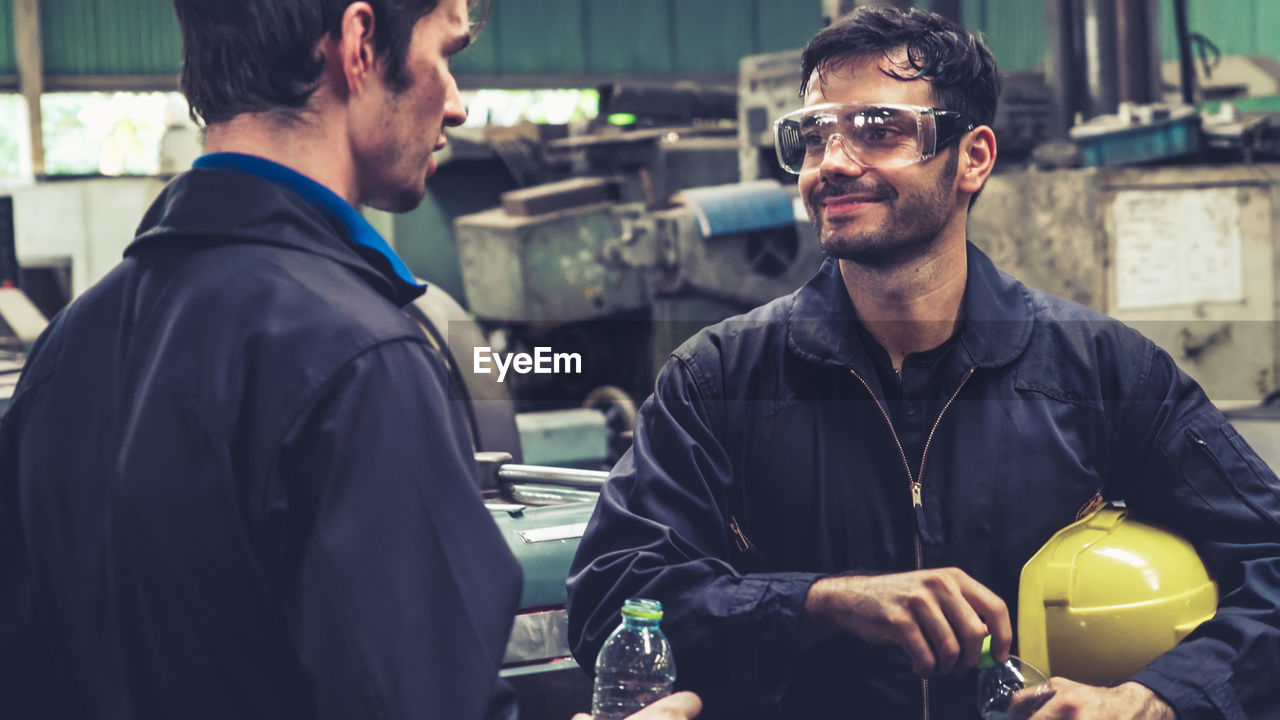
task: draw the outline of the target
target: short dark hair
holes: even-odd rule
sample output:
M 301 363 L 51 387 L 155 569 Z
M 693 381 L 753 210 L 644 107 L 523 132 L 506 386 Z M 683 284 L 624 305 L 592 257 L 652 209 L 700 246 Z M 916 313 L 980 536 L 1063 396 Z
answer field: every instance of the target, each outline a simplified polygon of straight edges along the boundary
M 289 118 L 307 103 L 318 84 L 324 60 L 315 54 L 315 46 L 324 36 L 339 33 L 343 11 L 355 0 L 173 0 L 183 38 L 183 64 L 180 87 L 188 99 L 192 119 L 213 125 L 245 112 L 279 112 Z M 412 82 L 405 64 L 414 24 L 437 7 L 439 0 L 367 0 L 375 14 L 374 41 L 378 53 L 387 60 L 385 79 L 394 91 L 404 91 Z
M 877 55 L 891 57 L 895 51 L 905 50 L 907 59 L 914 73 L 893 75 L 899 79 L 908 80 L 924 77 L 930 81 L 931 94 L 940 108 L 963 113 L 981 125 L 991 125 L 994 121 L 1001 82 L 995 59 L 981 38 L 940 15 L 916 9 L 904 10 L 888 6 L 870 7 L 859 7 L 850 15 L 818 33 L 803 51 L 800 96 L 806 95 L 810 78 L 816 69 L 820 75 L 850 58 Z

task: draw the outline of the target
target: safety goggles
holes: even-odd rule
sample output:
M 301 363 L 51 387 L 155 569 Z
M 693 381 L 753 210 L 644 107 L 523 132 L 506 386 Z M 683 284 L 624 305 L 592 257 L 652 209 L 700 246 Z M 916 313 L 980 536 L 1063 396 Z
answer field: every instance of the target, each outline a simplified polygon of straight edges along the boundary
M 774 123 L 775 146 L 781 167 L 794 174 L 817 168 L 822 162 L 833 139 L 838 141 L 841 147 L 856 164 L 868 168 L 896 168 L 927 160 L 977 126 L 962 113 L 919 106 L 887 103 L 854 102 L 821 104 L 800 109 L 783 116 Z

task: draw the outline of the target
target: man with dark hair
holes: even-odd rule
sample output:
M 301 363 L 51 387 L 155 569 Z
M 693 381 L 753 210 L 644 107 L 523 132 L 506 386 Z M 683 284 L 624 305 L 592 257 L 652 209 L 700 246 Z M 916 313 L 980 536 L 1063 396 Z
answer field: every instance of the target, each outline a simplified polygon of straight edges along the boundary
M 570 640 L 578 661 L 588 667 L 625 597 L 661 599 L 683 686 L 703 695 L 707 717 L 974 718 L 978 715 L 973 672 L 988 634 L 997 660 L 1005 659 L 1014 638 L 1009 616 L 1023 564 L 1052 535 L 1100 496 L 1127 501 L 1130 512 L 1191 538 L 1217 576 L 1222 599 L 1217 615 L 1126 683 L 1105 689 L 1054 678 L 1054 693 L 1034 718 L 1276 718 L 1280 703 L 1274 668 L 1280 644 L 1280 483 L 1164 350 L 1115 321 L 1018 283 L 966 240 L 966 214 L 996 163 L 993 119 L 1000 85 L 994 59 L 979 39 L 939 16 L 919 11 L 863 8 L 815 37 L 803 55 L 803 108 L 777 121 L 779 163 L 793 174 L 829 258 L 812 281 L 794 293 L 699 333 L 672 354 L 638 417 L 632 450 L 615 466 L 575 558 L 568 583 Z
M 514 704 L 497 675 L 522 583 L 518 566 L 480 500 L 472 451 L 458 404 L 449 397 L 443 360 L 399 309 L 425 291 L 355 207 L 407 210 L 420 202 L 446 127 L 462 124 L 466 115 L 448 60 L 471 42 L 471 21 L 465 0 L 174 0 L 184 39 L 183 83 L 194 115 L 206 121 L 206 155 L 170 184 L 146 214 L 122 263 L 57 317 L 35 346 L 0 431 L 0 716 L 7 718 L 272 718 L 478 718 L 510 715 Z M 666 706 L 684 717 L 696 712 L 697 699 L 684 695 Z

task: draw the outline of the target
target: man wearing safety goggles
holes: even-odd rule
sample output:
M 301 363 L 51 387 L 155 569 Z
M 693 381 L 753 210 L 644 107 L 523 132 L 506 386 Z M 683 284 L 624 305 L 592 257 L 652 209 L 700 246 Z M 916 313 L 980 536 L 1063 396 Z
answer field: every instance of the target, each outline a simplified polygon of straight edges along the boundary
M 1274 680 L 1274 658 L 1280 657 L 1279 482 L 1165 351 L 1111 319 L 1025 286 L 996 268 L 966 237 L 968 212 L 994 167 L 998 148 L 992 127 L 1000 85 L 995 61 L 980 39 L 936 14 L 864 7 L 814 38 L 803 54 L 802 107 L 774 125 L 778 162 L 793 174 L 828 259 L 813 280 L 792 294 L 701 332 L 672 354 L 637 419 L 633 448 L 615 467 L 579 547 L 569 578 L 569 632 L 577 658 L 586 665 L 595 657 L 626 597 L 660 599 L 683 686 L 701 693 L 705 718 L 842 717 L 972 720 L 978 717 L 974 673 L 987 634 L 997 661 L 1006 658 L 1014 640 L 1009 609 L 1017 601 L 1019 572 L 1034 552 L 1098 495 L 1126 501 L 1133 515 L 1186 536 L 1219 574 L 1221 604 L 1215 617 L 1120 686 L 1100 689 L 1059 678 L 1017 717 L 1117 719 L 1277 717 L 1280 688 Z M 1113 638 L 1096 638 L 1102 653 Z
M 920 106 L 855 101 L 826 103 L 800 109 L 786 115 L 775 122 L 775 145 L 781 166 L 793 174 L 802 174 L 805 169 L 815 170 L 825 159 L 832 142 L 836 141 L 849 158 L 868 168 L 891 169 L 913 164 L 932 157 L 975 128 L 973 121 L 961 113 Z

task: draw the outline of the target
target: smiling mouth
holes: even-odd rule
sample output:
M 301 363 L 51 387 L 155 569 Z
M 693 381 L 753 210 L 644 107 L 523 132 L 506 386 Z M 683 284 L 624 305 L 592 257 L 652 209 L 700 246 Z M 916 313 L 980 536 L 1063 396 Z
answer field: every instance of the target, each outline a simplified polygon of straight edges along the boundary
M 831 198 L 823 201 L 824 215 L 829 218 L 837 218 L 857 214 L 863 210 L 882 202 L 886 199 L 878 196 L 847 196 L 845 197 Z
M 832 206 L 861 204 L 868 204 L 885 200 L 884 196 L 840 196 L 838 197 L 828 198 L 823 201 L 823 205 L 828 207 Z

